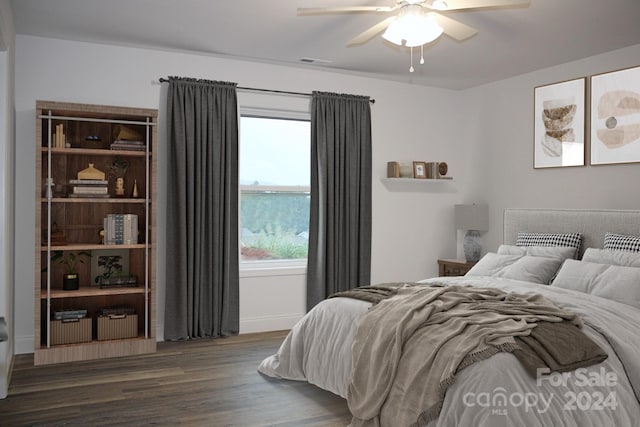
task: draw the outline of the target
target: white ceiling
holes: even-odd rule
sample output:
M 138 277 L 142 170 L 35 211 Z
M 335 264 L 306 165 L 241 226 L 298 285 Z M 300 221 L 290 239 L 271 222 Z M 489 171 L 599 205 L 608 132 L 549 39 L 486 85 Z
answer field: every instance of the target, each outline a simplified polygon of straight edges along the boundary
M 360 47 L 345 47 L 350 39 L 389 15 L 372 13 L 297 16 L 297 7 L 317 7 L 394 5 L 392 0 L 72 0 L 11 0 L 17 34 L 121 45 L 185 51 L 272 63 L 324 69 L 416 84 L 455 89 L 463 89 L 640 43 L 640 0 L 532 0 L 528 7 L 451 11 L 445 14 L 475 28 L 479 33 L 466 41 L 459 42 L 445 35 L 424 48 L 425 65 L 416 65 L 414 74 L 408 72 L 410 58 L 409 49 L 394 46 L 378 36 Z M 303 57 L 329 61 L 306 64 L 299 62 Z M 414 61 L 419 59 L 419 49 L 414 49 Z

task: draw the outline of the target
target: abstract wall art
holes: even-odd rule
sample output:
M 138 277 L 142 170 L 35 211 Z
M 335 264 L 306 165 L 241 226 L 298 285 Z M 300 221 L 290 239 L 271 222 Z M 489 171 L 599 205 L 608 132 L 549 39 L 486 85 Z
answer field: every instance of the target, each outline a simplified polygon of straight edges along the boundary
M 573 80 L 535 87 L 534 92 L 534 168 L 542 168 L 576 166 L 585 166 L 585 102 L 586 78 L 579 78 Z
M 596 75 L 591 77 L 591 130 L 590 134 L 591 146 L 591 158 L 590 162 L 592 165 L 640 162 L 640 66 Z

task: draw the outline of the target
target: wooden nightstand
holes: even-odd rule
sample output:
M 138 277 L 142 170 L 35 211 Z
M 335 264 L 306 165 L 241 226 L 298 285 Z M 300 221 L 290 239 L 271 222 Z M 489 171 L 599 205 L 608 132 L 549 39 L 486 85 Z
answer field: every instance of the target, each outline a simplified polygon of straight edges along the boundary
M 439 272 L 439 276 L 462 276 L 466 274 L 477 262 L 468 262 L 463 259 L 438 259 Z

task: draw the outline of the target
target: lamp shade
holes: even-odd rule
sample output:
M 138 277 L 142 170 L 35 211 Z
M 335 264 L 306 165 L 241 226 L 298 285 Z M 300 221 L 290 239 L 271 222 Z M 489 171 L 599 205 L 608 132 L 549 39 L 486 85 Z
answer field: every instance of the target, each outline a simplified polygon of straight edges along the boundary
M 416 47 L 429 43 L 439 37 L 444 31 L 438 24 L 433 16 L 422 12 L 421 6 L 405 6 L 401 15 L 396 19 L 391 22 L 382 37 L 387 40 L 399 46 Z
M 487 231 L 489 227 L 488 210 L 488 205 L 484 204 L 461 204 L 455 205 L 454 209 L 455 225 L 457 229 L 466 230 Z

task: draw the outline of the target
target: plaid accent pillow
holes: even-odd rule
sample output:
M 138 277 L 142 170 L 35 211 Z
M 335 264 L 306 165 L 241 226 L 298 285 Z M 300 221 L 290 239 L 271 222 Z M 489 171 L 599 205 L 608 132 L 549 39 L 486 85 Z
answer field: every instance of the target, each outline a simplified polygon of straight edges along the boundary
M 640 236 L 623 235 L 615 233 L 606 233 L 604 240 L 604 249 L 623 250 L 625 251 L 640 252 Z
M 553 233 L 521 233 L 523 232 L 517 234 L 516 245 L 519 246 L 552 246 L 571 247 L 575 248 L 574 258 L 577 259 L 579 257 L 581 244 L 583 238 L 581 233 L 571 233 L 567 234 Z

